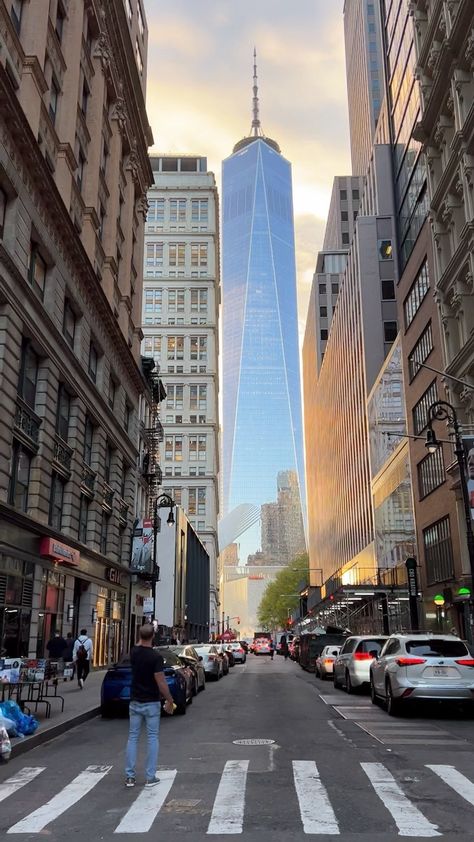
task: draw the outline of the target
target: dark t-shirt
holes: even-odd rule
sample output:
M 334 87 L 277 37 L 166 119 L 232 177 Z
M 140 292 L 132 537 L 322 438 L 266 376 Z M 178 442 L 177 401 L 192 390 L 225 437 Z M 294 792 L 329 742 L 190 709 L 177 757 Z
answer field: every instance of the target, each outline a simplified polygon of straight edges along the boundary
M 163 658 L 153 648 L 137 645 L 132 649 L 130 658 L 132 670 L 131 700 L 141 702 L 155 702 L 160 701 L 160 693 L 154 677 L 155 673 L 163 672 L 164 664 Z

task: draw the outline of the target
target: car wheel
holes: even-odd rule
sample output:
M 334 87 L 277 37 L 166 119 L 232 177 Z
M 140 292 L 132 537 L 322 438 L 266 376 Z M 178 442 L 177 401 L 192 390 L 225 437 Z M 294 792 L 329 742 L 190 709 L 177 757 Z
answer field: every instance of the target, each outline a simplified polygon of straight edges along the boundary
M 205 690 L 206 688 L 206 680 L 204 675 L 203 679 L 201 689 L 200 687 L 201 692 Z
M 390 681 L 387 679 L 386 686 L 386 704 L 387 712 L 389 716 L 395 716 L 399 715 L 400 711 L 400 702 L 393 697 L 393 693 Z
M 345 689 L 348 694 L 352 694 L 354 691 L 349 671 L 347 670 L 346 669 L 345 676 Z
M 336 673 L 334 670 L 333 679 L 333 685 L 335 689 L 340 689 L 340 685 L 341 686 L 337 678 Z
M 378 697 L 376 693 L 374 682 L 372 675 L 370 677 L 370 693 L 371 701 L 373 705 L 378 705 L 379 701 Z
M 186 715 L 187 711 L 187 707 L 186 700 L 185 702 L 177 705 L 176 710 L 176 714 L 181 715 Z
M 192 692 L 192 696 L 197 696 L 198 692 L 198 684 L 197 677 L 193 682 Z

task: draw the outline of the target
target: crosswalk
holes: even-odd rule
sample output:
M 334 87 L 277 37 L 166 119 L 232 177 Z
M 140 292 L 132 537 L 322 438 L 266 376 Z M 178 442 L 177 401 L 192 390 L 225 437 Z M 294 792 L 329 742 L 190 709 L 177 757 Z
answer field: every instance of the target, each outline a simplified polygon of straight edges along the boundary
M 110 765 L 90 765 L 67 782 L 58 790 L 48 778 L 48 767 L 23 767 L 0 784 L 1 829 L 9 835 L 52 835 L 55 827 L 64 826 L 65 814 L 79 805 L 83 824 L 86 817 L 79 803 L 91 804 L 90 795 L 94 796 L 97 813 L 108 815 L 103 805 L 110 801 L 111 771 L 115 773 L 114 790 L 118 808 L 112 811 L 108 832 L 115 834 L 145 834 L 151 831 L 158 816 L 169 817 L 173 805 L 180 802 L 172 796 L 182 776 L 188 797 L 193 794 L 188 772 L 179 773 L 177 769 L 159 770 L 160 783 L 149 790 L 138 785 L 135 790 L 115 790 L 119 770 Z M 474 787 L 474 782 L 465 774 L 453 766 L 445 764 L 426 764 L 417 771 L 417 778 L 407 778 L 379 762 L 361 762 L 356 764 L 358 769 L 357 787 L 363 791 L 369 818 L 375 813 L 377 803 L 385 815 L 379 819 L 401 837 L 428 838 L 443 836 L 447 831 L 438 824 L 430 809 L 431 794 L 424 802 L 419 791 L 413 790 L 412 781 L 423 779 L 430 794 L 438 787 L 438 795 L 449 800 L 455 795 L 464 802 L 464 814 L 470 828 L 474 817 Z M 287 770 L 294 789 L 295 813 L 298 817 L 299 831 L 307 835 L 324 836 L 357 833 L 347 823 L 347 813 L 343 810 L 333 784 L 325 782 L 316 762 L 312 760 L 293 760 Z M 208 835 L 232 835 L 245 833 L 247 823 L 255 820 L 248 794 L 259 778 L 265 783 L 269 773 L 252 772 L 252 761 L 243 759 L 227 760 L 217 778 L 217 785 L 200 812 L 203 821 L 202 832 Z M 52 791 L 36 808 L 22 815 L 26 805 L 30 804 L 29 785 L 35 802 L 38 783 L 46 782 L 40 793 Z M 11 808 L 5 809 L 7 799 L 11 799 Z M 200 798 L 187 804 L 199 804 Z M 249 786 L 250 773 L 253 777 Z

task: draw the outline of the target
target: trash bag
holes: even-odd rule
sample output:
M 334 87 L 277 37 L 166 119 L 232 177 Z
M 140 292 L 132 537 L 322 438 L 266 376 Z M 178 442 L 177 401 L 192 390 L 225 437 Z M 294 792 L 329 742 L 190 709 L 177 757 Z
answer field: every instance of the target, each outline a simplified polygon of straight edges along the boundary
M 9 718 L 0 715 L 0 729 L 5 728 L 9 736 L 13 736 L 14 737 L 19 735 L 17 729 L 16 723 Z
M 14 701 L 10 700 L 0 704 L 0 715 L 12 720 L 15 724 L 18 733 L 26 736 L 34 733 L 39 726 L 39 722 L 34 716 L 25 714 L 21 710 L 18 704 Z
M 7 732 L 5 728 L 0 728 L 0 760 L 7 763 L 10 758 L 11 754 L 11 742 Z

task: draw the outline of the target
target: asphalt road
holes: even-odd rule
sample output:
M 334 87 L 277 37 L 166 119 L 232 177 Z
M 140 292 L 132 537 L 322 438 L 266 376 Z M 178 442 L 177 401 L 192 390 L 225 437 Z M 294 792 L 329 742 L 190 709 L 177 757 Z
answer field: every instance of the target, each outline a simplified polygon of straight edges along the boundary
M 323 842 L 337 835 L 344 842 L 393 842 L 401 836 L 410 839 L 440 837 L 448 841 L 472 840 L 474 821 L 474 727 L 472 718 L 430 711 L 395 720 L 371 705 L 367 697 L 334 691 L 330 683 L 317 680 L 289 661 L 250 656 L 245 666 L 237 666 L 217 684 L 209 683 L 184 717 L 164 718 L 161 725 L 160 785 L 152 790 L 124 788 L 123 752 L 127 734 L 127 720 L 94 720 L 0 767 L 0 833 L 24 839 L 48 838 L 51 842 L 107 840 L 140 838 L 200 842 L 212 836 L 218 840 L 240 833 L 244 842 L 287 842 L 314 836 Z M 267 745 L 235 745 L 239 739 L 273 740 Z

